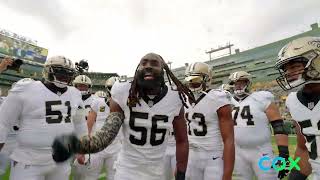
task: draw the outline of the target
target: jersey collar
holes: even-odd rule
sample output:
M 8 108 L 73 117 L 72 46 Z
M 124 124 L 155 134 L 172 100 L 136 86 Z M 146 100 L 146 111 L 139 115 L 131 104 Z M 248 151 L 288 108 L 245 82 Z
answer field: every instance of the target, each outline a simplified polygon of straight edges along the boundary
M 320 96 L 309 94 L 302 91 L 304 90 L 300 89 L 296 94 L 297 98 L 301 103 L 302 104 L 309 109 L 312 110 L 318 103 L 320 99 Z
M 142 98 L 150 107 L 154 105 L 163 99 L 166 95 L 168 91 L 168 87 L 167 86 L 163 86 L 163 87 L 158 95 L 155 96 L 155 98 L 151 99 L 146 95 L 142 96 Z

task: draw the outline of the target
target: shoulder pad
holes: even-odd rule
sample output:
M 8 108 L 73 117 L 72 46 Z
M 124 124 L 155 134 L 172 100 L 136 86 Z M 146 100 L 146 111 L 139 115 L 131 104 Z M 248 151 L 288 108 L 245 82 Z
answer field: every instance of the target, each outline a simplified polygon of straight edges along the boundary
M 274 96 L 271 92 L 267 91 L 255 91 L 257 92 L 253 92 L 252 95 L 254 98 L 255 99 L 259 101 L 263 101 L 268 100 L 266 101 L 271 101 L 273 102 L 275 97 Z
M 294 99 L 295 98 L 297 98 L 297 92 L 290 92 L 287 98 L 285 104 L 287 105 L 285 106 L 289 108 L 289 106 L 292 102 Z
M 9 92 L 11 93 L 16 92 L 21 92 L 25 91 L 27 87 L 36 82 L 40 82 L 38 81 L 36 81 L 30 78 L 25 78 L 23 79 L 22 79 L 13 84 L 12 87 Z
M 113 86 L 111 89 L 111 94 L 112 96 L 117 94 L 121 94 L 129 91 L 130 87 L 131 87 L 131 83 L 127 81 L 128 82 L 123 82 L 121 83 L 117 81 Z
M 213 100 L 217 100 L 217 98 L 227 98 L 230 102 L 231 100 L 231 94 L 228 92 L 224 90 L 218 89 L 213 89 L 211 90 L 206 94 L 210 96 L 208 97 L 215 99 Z

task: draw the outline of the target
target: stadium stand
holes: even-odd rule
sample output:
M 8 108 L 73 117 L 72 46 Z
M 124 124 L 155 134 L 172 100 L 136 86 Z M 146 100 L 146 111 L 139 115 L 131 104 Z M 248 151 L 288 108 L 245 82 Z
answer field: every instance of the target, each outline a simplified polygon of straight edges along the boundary
M 288 112 L 285 107 L 285 100 L 287 96 L 288 92 L 284 92 L 277 84 L 275 80 L 278 75 L 278 71 L 274 67 L 277 57 L 278 53 L 282 47 L 290 41 L 297 38 L 308 36 L 320 36 L 320 29 L 317 23 L 311 24 L 311 30 L 291 37 L 280 40 L 275 42 L 251 49 L 241 52 L 237 49 L 234 54 L 207 61 L 206 62 L 211 66 L 214 73 L 213 76 L 212 86 L 216 88 L 222 84 L 228 82 L 229 74 L 239 70 L 244 70 L 248 72 L 253 75 L 253 83 L 252 88 L 255 90 L 267 90 L 272 92 L 276 97 L 276 103 L 280 106 L 280 110 L 284 119 L 291 119 Z M 179 80 L 183 81 L 184 77 L 185 67 L 181 67 L 171 70 L 177 76 Z M 287 122 L 288 126 L 292 126 L 290 122 Z

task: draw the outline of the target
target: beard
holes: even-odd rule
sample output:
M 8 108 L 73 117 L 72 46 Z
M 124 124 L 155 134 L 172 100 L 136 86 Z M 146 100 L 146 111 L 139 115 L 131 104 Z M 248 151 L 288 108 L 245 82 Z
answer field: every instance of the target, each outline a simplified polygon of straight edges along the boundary
M 142 71 L 138 73 L 137 83 L 139 87 L 143 89 L 144 90 L 151 90 L 156 89 L 163 86 L 164 84 L 163 70 L 159 75 L 153 72 L 152 73 L 154 79 L 150 80 L 145 80 L 144 78 L 146 71 L 146 70 L 142 70 Z M 149 73 L 150 71 L 147 70 Z

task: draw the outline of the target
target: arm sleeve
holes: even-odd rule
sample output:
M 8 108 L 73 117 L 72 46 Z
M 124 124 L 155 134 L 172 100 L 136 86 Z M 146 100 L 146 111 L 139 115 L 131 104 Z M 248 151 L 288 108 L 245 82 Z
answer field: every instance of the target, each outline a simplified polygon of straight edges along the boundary
M 121 126 L 123 122 L 124 116 L 122 113 L 117 112 L 113 112 L 109 114 L 109 115 L 101 129 L 93 134 L 90 138 L 90 136 L 83 136 L 80 141 L 80 144 L 79 153 L 85 154 L 86 153 L 95 153 L 101 151 L 106 148 L 109 144 L 111 144 L 117 135 Z

